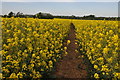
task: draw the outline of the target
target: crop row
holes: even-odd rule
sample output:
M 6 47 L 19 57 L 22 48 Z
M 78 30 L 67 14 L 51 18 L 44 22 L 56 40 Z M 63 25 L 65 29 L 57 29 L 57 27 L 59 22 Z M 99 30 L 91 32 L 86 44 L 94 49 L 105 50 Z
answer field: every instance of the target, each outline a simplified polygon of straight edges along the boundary
M 94 65 L 94 69 L 96 70 L 93 77 L 96 78 L 106 79 L 107 78 L 120 79 L 120 69 L 119 64 L 120 60 L 119 55 L 120 50 L 118 45 L 120 42 L 118 34 L 120 33 L 120 29 L 118 27 L 118 21 L 106 21 L 100 20 L 102 21 L 94 20 L 74 20 L 73 22 L 76 28 L 76 36 L 78 40 L 78 44 L 83 47 L 80 50 L 84 51 L 85 56 L 86 54 L 91 63 L 92 64 Z
M 56 62 L 60 57 L 61 59 L 61 55 L 66 54 L 66 52 L 63 47 L 63 41 L 67 35 L 69 28 L 70 21 L 62 20 L 56 20 L 58 19 L 52 20 L 44 20 L 28 18 L 3 18 L 2 23 L 2 40 L 3 40 L 2 44 L 3 48 L 2 53 L 2 72 L 3 78 L 31 78 L 41 78 L 43 74 L 48 72 L 52 70 L 55 61 Z

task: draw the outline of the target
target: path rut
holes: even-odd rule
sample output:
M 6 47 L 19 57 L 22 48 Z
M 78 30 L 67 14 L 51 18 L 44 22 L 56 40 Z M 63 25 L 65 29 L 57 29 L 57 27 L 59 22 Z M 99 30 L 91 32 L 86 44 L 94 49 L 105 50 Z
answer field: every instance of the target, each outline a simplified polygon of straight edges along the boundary
M 58 61 L 60 62 L 56 63 L 56 70 L 54 74 L 56 77 L 57 78 L 77 78 L 82 79 L 82 78 L 86 79 L 87 75 L 88 74 L 86 69 L 87 65 L 83 63 L 82 55 L 80 55 L 80 53 L 76 51 L 78 48 L 79 47 L 78 44 L 75 44 L 76 42 L 75 27 L 71 22 L 70 26 L 70 30 L 68 35 L 67 40 L 69 40 L 72 42 L 68 45 L 66 45 L 68 54 L 65 56 L 60 60 Z M 77 57 L 80 56 L 80 58 Z

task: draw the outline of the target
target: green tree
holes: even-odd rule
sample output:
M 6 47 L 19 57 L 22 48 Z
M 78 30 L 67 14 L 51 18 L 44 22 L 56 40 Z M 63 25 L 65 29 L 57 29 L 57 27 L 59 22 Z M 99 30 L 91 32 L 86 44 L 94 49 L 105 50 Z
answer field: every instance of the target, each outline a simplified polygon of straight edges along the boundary
M 15 16 L 15 13 L 11 12 L 8 14 L 8 16 L 9 18 Z

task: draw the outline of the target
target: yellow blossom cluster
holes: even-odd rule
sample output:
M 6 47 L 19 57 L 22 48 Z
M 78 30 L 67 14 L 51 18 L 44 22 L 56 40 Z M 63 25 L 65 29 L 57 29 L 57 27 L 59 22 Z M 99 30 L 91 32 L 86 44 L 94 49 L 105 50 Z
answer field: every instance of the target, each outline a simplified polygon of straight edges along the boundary
M 29 77 L 34 78 L 41 78 L 43 74 L 49 71 L 53 68 L 54 62 L 55 62 L 60 58 L 62 54 L 66 54 L 66 52 L 64 53 L 63 41 L 67 35 L 69 29 L 70 21 L 71 20 L 57 19 L 42 19 L 24 18 L 3 18 L 2 21 L 2 30 L 3 42 L 2 47 L 3 45 L 2 56 L 2 72 L 3 78 L 25 78 Z
M 118 25 L 118 21 L 114 21 L 98 20 L 73 20 L 74 26 L 75 24 L 77 34 L 76 36 L 78 40 L 79 45 L 83 46 L 82 47 L 83 53 L 84 51 L 87 53 L 85 53 L 90 61 L 94 66 L 94 67 L 96 70 L 95 74 L 94 75 L 95 78 L 109 78 L 120 79 L 120 66 L 118 65 L 120 61 L 119 55 L 120 51 L 118 44 L 120 43 L 119 36 L 118 36 L 120 33 L 120 29 Z

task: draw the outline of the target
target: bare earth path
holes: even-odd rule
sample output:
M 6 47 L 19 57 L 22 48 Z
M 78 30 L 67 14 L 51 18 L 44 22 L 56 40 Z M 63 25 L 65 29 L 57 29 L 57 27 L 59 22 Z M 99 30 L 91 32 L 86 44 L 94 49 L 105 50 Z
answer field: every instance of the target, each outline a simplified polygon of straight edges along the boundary
M 86 79 L 88 73 L 87 72 L 86 67 L 89 65 L 84 64 L 83 61 L 82 57 L 79 52 L 74 51 L 78 49 L 78 44 L 74 44 L 76 43 L 75 38 L 76 38 L 75 31 L 74 27 L 75 27 L 71 22 L 70 29 L 70 30 L 67 40 L 69 40 L 72 42 L 68 45 L 65 46 L 67 46 L 67 50 L 68 54 L 67 55 L 62 58 L 64 59 L 62 59 L 57 63 L 56 64 L 56 70 L 54 74 L 58 80 L 58 78 L 75 78 L 80 80 L 84 78 L 84 80 Z M 81 58 L 78 58 L 79 55 Z

